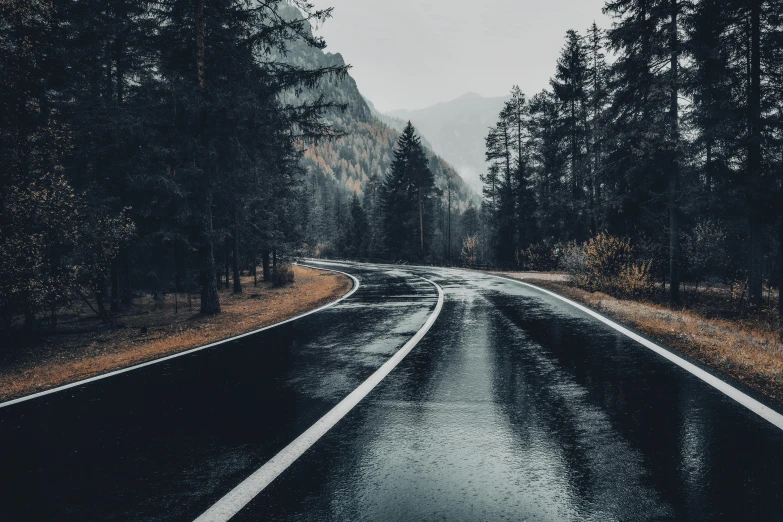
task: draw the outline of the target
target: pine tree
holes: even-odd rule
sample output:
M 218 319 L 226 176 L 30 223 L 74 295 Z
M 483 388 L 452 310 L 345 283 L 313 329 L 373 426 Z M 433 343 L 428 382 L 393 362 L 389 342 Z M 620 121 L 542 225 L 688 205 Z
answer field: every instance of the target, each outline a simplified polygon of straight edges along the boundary
M 404 259 L 422 258 L 427 252 L 425 239 L 432 231 L 429 225 L 429 206 L 434 190 L 434 176 L 429 167 L 424 150 L 412 124 L 409 121 L 397 143 L 390 172 L 383 183 L 381 194 L 383 209 L 385 235 L 388 251 L 395 256 L 400 256 Z
M 763 275 L 762 230 L 763 208 L 761 204 L 762 194 L 762 125 L 761 62 L 762 0 L 749 0 L 750 44 L 750 59 L 748 101 L 748 188 L 749 240 L 748 301 L 756 305 L 761 303 L 762 297 Z
M 669 223 L 670 283 L 670 302 L 677 305 L 680 301 L 680 258 L 681 254 L 680 243 L 680 151 L 681 147 L 680 138 L 680 116 L 679 103 L 680 81 L 679 75 L 680 45 L 680 24 L 679 20 L 681 5 L 678 0 L 670 0 L 668 28 L 669 34 L 668 48 L 670 57 L 669 76 L 669 128 L 668 137 L 670 150 L 668 200 Z
M 510 122 L 513 146 L 513 175 L 515 199 L 516 241 L 517 249 L 525 249 L 537 240 L 536 204 L 532 188 L 532 172 L 530 168 L 529 135 L 529 109 L 525 95 L 518 86 L 513 86 L 511 93 L 511 98 L 509 102 Z
M 350 224 L 347 230 L 346 245 L 347 243 L 347 255 L 352 258 L 364 258 L 367 253 L 367 244 L 369 237 L 369 226 L 366 213 L 357 194 L 354 194 L 351 200 L 350 209 Z
M 732 107 L 736 101 L 733 92 L 738 91 L 732 75 L 730 46 L 725 31 L 728 5 L 721 0 L 701 0 L 685 21 L 687 32 L 687 49 L 691 62 L 684 87 L 685 92 L 692 98 L 692 107 L 689 115 L 694 129 L 697 134 L 694 144 L 703 163 L 700 179 L 706 193 L 705 210 L 714 212 L 716 189 L 721 189 L 731 162 L 731 141 L 736 138 L 731 119 Z
M 553 94 L 546 90 L 533 96 L 530 105 L 530 121 L 529 125 L 530 139 L 529 144 L 531 167 L 535 174 L 535 187 L 537 203 L 537 219 L 540 236 L 559 240 L 569 240 L 570 225 L 567 212 L 569 192 L 568 187 L 563 182 L 566 176 L 567 153 L 561 129 L 561 105 Z
M 314 138 L 332 132 L 320 121 L 324 112 L 339 106 L 318 99 L 293 106 L 282 106 L 280 94 L 317 86 L 320 80 L 330 75 L 345 76 L 346 66 L 328 66 L 311 69 L 286 63 L 283 58 L 294 41 L 318 48 L 325 47 L 322 39 L 312 36 L 308 20 L 324 20 L 331 10 L 314 11 L 302 1 L 296 3 L 307 15 L 289 18 L 279 14 L 277 4 L 266 4 L 256 7 L 233 0 L 198 0 L 194 6 L 184 0 L 168 0 L 159 12 L 161 64 L 164 86 L 170 90 L 173 100 L 168 103 L 178 125 L 170 127 L 191 141 L 176 149 L 189 148 L 194 154 L 177 157 L 179 170 L 191 179 L 195 213 L 201 224 L 196 238 L 201 266 L 202 312 L 209 313 L 220 311 L 215 281 L 214 247 L 211 242 L 213 222 L 218 220 L 238 243 L 240 224 L 232 219 L 248 201 L 236 194 L 257 194 L 264 182 L 271 183 L 266 189 L 268 207 L 262 217 L 267 222 L 254 225 L 264 231 L 262 251 L 272 251 L 282 242 L 285 209 L 280 207 L 293 196 L 295 140 Z M 171 141 L 177 143 L 181 139 L 171 135 Z M 264 194 L 250 198 L 264 199 Z M 211 215 L 214 207 L 219 214 Z
M 589 197 L 590 229 L 591 235 L 595 235 L 604 222 L 603 215 L 602 181 L 603 167 L 603 142 L 605 134 L 605 112 L 609 101 L 608 76 L 608 68 L 605 57 L 605 34 L 594 21 L 587 33 L 586 42 L 588 66 L 587 71 L 587 90 L 588 120 L 585 125 L 587 134 L 586 149 L 589 164 L 586 169 L 589 174 Z
M 587 131 L 586 126 L 588 97 L 587 93 L 588 69 L 587 55 L 583 39 L 575 30 L 569 30 L 566 35 L 566 43 L 557 62 L 555 77 L 551 81 L 553 92 L 562 105 L 561 131 L 568 142 L 568 157 L 570 165 L 569 174 L 571 195 L 569 199 L 572 215 L 572 221 L 575 225 L 574 238 L 582 240 L 586 238 L 588 226 L 586 209 L 584 205 L 584 193 L 586 162 L 585 158 Z
M 656 236 L 668 223 L 670 298 L 674 303 L 679 300 L 679 147 L 678 69 L 679 59 L 679 27 L 677 20 L 681 5 L 673 0 L 610 0 L 603 9 L 615 18 L 615 23 L 608 34 L 612 49 L 621 54 L 613 66 L 614 82 L 614 100 L 611 110 L 612 132 L 618 137 L 612 148 L 613 162 L 618 170 L 612 175 L 625 178 L 613 188 L 617 191 L 614 196 L 620 204 L 615 212 L 615 231 L 624 234 L 648 234 Z
M 497 187 L 493 188 L 497 193 L 494 211 L 494 236 L 492 242 L 495 248 L 495 259 L 502 266 L 507 267 L 513 265 L 515 248 L 515 213 L 516 209 L 514 187 L 515 168 L 514 163 L 514 150 L 515 140 L 513 135 L 515 128 L 513 120 L 514 110 L 512 103 L 508 101 L 501 111 L 496 125 L 490 129 L 486 139 L 486 160 L 490 165 L 490 173 L 496 172 L 500 175 L 495 174 Z
M 382 181 L 377 174 L 373 174 L 367 182 L 364 189 L 363 198 L 363 205 L 368 223 L 368 235 L 369 235 L 367 247 L 368 255 L 372 257 L 379 257 L 383 252 L 383 246 L 385 242 L 384 234 L 383 207 L 381 198 L 382 190 Z

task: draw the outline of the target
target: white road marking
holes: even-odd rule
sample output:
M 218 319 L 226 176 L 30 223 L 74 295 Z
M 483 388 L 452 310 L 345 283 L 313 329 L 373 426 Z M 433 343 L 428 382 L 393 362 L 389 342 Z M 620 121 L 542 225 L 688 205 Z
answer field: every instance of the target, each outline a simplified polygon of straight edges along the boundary
M 191 354 L 264 331 L 302 318 L 334 306 L 351 296 L 358 290 L 360 283 L 356 277 L 341 271 L 315 267 L 310 267 L 314 269 L 338 273 L 345 275 L 351 278 L 353 282 L 353 287 L 347 294 L 332 302 L 318 308 L 277 323 L 249 332 L 202 346 L 136 365 L 93 377 L 81 380 L 48 390 L 0 403 L 0 409 L 19 403 L 62 391 L 71 388 L 92 382 L 104 379 L 183 356 Z
M 407 355 L 420 341 L 430 329 L 439 315 L 444 303 L 443 289 L 436 283 L 428 279 L 422 278 L 435 286 L 438 292 L 438 301 L 434 310 L 426 322 L 408 342 L 357 388 L 313 425 L 246 479 L 232 490 L 196 519 L 196 522 L 226 522 L 245 506 L 332 428 L 379 384 Z
M 722 380 L 664 348 L 635 333 L 606 317 L 582 305 L 548 290 L 529 283 L 493 274 L 486 274 L 535 289 L 562 301 L 584 312 L 641 344 L 656 353 L 665 358 L 726 395 L 751 411 L 769 422 L 783 431 L 783 415 L 756 400 Z

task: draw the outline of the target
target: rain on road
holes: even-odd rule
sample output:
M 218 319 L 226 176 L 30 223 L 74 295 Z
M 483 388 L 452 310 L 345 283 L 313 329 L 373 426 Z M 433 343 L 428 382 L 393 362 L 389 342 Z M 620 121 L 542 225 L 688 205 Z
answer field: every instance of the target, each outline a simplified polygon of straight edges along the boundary
M 504 279 L 460 270 L 344 264 L 321 264 L 355 275 L 362 283 L 356 293 L 332 308 L 230 343 L 0 409 L 0 520 L 194 520 L 352 392 L 416 333 L 434 311 L 438 293 L 429 279 L 444 288 L 443 310 L 426 336 L 373 391 L 231 520 L 670 520 L 783 519 L 783 431 L 727 396 L 628 337 L 567 304 L 541 292 Z

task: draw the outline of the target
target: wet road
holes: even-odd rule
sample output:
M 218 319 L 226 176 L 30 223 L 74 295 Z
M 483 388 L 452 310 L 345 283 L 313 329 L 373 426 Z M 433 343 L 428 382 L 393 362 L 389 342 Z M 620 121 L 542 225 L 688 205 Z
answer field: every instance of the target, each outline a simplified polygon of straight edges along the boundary
M 419 330 L 436 307 L 437 289 L 420 275 L 440 284 L 446 296 L 442 311 L 426 336 L 372 392 L 233 518 L 238 520 L 783 520 L 783 432 L 722 393 L 624 335 L 555 298 L 510 281 L 457 270 L 340 265 L 362 281 L 358 291 L 340 304 L 286 325 L 216 347 L 75 388 L 0 409 L 0 520 L 193 520 L 321 418 L 384 363 Z

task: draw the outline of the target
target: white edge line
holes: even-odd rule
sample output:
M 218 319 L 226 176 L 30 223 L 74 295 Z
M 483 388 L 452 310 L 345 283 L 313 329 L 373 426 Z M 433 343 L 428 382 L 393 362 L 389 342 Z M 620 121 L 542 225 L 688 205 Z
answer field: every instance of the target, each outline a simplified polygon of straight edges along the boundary
M 426 281 L 435 286 L 438 292 L 438 303 L 426 322 L 412 338 L 366 380 L 314 424 L 247 478 L 209 508 L 194 522 L 226 522 L 236 514 L 292 464 L 335 425 L 377 386 L 407 355 L 420 341 L 430 329 L 440 314 L 444 301 L 443 290 L 437 283 L 422 277 Z
M 666 349 L 635 333 L 606 317 L 580 304 L 551 291 L 526 282 L 494 274 L 486 274 L 494 277 L 529 287 L 554 297 L 584 312 L 634 340 L 680 367 L 721 392 L 783 431 L 783 416 L 779 413 L 706 371 Z
M 302 318 L 334 306 L 353 295 L 358 289 L 360 285 L 359 280 L 352 275 L 338 270 L 306 266 L 311 269 L 338 273 L 350 277 L 353 282 L 353 287 L 348 293 L 338 299 L 320 307 L 277 323 L 271 324 L 259 329 L 188 350 L 152 360 L 125 368 L 77 381 L 61 386 L 1 403 L 0 408 L 2 408 L 58 392 L 92 382 L 104 379 L 135 370 L 148 366 L 191 354 L 226 343 L 262 332 Z

